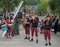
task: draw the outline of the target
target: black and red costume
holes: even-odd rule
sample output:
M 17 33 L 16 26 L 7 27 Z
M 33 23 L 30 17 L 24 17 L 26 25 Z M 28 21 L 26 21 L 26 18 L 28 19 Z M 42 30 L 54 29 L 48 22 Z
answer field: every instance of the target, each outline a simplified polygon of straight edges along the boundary
M 25 39 L 30 39 L 30 19 L 28 18 L 26 18 L 26 22 L 27 22 L 24 27 L 25 29 L 25 35 L 26 35 Z M 27 25 L 27 23 L 28 23 L 28 24 Z
M 12 26 L 8 26 L 7 34 L 10 36 L 10 32 L 12 35 Z M 9 24 L 11 24 L 11 18 L 9 17 L 7 17 L 6 22 Z
M 51 31 L 50 33 L 51 26 L 51 22 L 47 20 L 43 23 L 45 24 L 44 29 L 44 37 L 47 42 L 47 37 L 49 41 L 51 37 Z
M 36 39 L 36 43 L 38 43 L 38 29 L 37 31 L 38 23 L 38 19 L 36 17 L 35 19 L 31 19 L 31 29 L 32 39 L 29 41 L 33 41 L 34 34 L 35 32 Z

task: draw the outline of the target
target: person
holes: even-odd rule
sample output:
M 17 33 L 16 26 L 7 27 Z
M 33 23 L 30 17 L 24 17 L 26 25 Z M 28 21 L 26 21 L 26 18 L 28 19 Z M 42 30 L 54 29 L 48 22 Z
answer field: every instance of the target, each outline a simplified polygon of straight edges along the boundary
M 38 22 L 35 16 L 33 15 L 31 19 L 31 29 L 32 39 L 29 41 L 33 41 L 34 34 L 35 32 L 36 42 L 37 44 L 38 42 L 38 32 L 37 28 L 38 26 Z
M 30 37 L 30 23 L 29 14 L 26 14 L 25 19 L 23 23 L 24 23 L 25 32 L 25 36 L 26 35 L 24 39 L 28 39 L 29 41 Z
M 40 34 L 44 33 L 43 32 L 44 28 L 44 21 L 42 19 L 40 22 L 40 31 L 41 29 Z
M 39 21 L 38 14 L 34 14 L 34 15 L 36 19 L 38 23 Z
M 56 15 L 52 17 L 52 29 L 54 29 L 54 34 L 58 33 L 57 32 L 58 24 L 58 20 Z
M 55 20 L 54 15 L 53 17 L 52 15 L 51 20 L 52 25 L 50 26 L 52 26 L 51 31 L 54 32 L 54 24 L 53 23 Z
M 55 19 L 53 23 L 54 23 L 54 34 L 57 34 L 58 22 L 57 16 L 55 16 Z
M 0 29 L 1 27 L 1 17 L 0 19 Z
M 3 17 L 1 20 L 1 26 L 2 24 L 1 28 L 3 32 L 2 36 L 3 38 L 6 34 L 8 29 L 7 27 L 7 23 L 4 19 Z
M 34 15 L 37 21 L 38 26 L 37 29 L 38 31 L 39 29 L 39 21 L 38 14 L 36 12 Z
M 12 28 L 10 16 L 10 13 L 7 13 L 7 17 L 6 21 L 8 25 L 7 36 L 7 38 L 11 38 L 12 36 Z
M 51 37 L 51 33 L 50 28 L 51 30 L 51 24 L 50 19 L 51 19 L 50 15 L 47 15 L 46 19 L 44 23 L 44 36 L 46 43 L 45 45 L 47 46 L 48 45 L 47 41 L 48 39 L 49 45 L 51 45 L 51 41 L 50 43 Z

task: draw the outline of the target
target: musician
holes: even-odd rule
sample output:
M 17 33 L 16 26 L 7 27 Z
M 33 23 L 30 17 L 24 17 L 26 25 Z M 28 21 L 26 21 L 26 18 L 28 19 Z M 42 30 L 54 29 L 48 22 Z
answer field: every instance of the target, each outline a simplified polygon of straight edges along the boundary
M 34 34 L 35 32 L 36 42 L 37 44 L 38 42 L 38 29 L 37 31 L 38 23 L 37 19 L 33 14 L 31 21 L 31 27 L 32 25 L 31 29 L 32 39 L 29 41 L 33 41 Z
M 25 32 L 25 36 L 26 35 L 24 39 L 28 39 L 29 41 L 30 37 L 30 22 L 29 15 L 28 13 L 25 17 L 25 19 L 23 23 L 24 23 Z

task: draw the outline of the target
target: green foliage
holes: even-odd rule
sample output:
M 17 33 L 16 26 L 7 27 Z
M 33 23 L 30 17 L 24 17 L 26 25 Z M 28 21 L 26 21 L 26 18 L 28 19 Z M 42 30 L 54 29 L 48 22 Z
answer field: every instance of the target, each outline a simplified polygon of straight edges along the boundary
M 40 0 L 40 3 L 38 5 L 38 13 L 41 14 L 43 13 L 41 12 L 46 13 L 47 12 L 48 2 L 48 0 Z
M 24 5 L 34 5 L 38 4 L 40 0 L 36 1 L 38 0 L 22 0 L 24 1 Z
M 0 8 L 2 8 L 4 12 L 8 11 L 8 12 L 12 11 L 15 7 L 16 6 L 17 6 L 20 1 L 21 0 L 0 0 Z
M 49 5 L 53 13 L 59 13 L 59 15 L 60 15 L 60 0 L 50 0 Z M 60 17 L 60 16 L 59 16 Z
M 15 6 L 17 6 L 21 0 L 0 0 L 0 8 L 2 8 L 4 12 L 8 11 L 9 12 L 13 10 Z M 24 1 L 23 5 L 25 6 L 26 5 L 34 5 L 39 4 L 37 3 L 41 0 L 36 1 L 38 0 L 22 0 Z

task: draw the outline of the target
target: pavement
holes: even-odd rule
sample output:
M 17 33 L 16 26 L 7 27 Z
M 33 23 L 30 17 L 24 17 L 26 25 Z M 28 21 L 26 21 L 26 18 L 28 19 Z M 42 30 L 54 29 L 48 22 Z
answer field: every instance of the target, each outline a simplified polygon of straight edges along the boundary
M 34 36 L 34 40 L 35 41 L 31 42 L 28 40 L 24 40 L 25 35 L 24 34 L 24 30 L 21 26 L 19 29 L 20 29 L 20 35 L 18 35 L 11 38 L 13 39 L 5 38 L 6 37 L 3 38 L 1 37 L 2 33 L 1 29 L 0 32 L 0 47 L 60 47 L 60 33 L 59 31 L 56 35 L 52 33 L 51 36 L 51 41 L 52 45 L 51 46 L 47 45 L 49 46 L 45 46 L 44 35 L 42 33 L 41 35 L 39 31 L 38 41 L 39 40 L 38 44 L 36 44 L 35 38 Z

